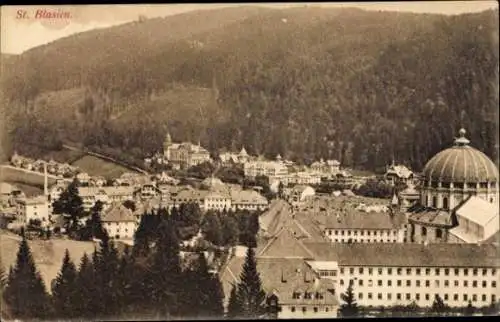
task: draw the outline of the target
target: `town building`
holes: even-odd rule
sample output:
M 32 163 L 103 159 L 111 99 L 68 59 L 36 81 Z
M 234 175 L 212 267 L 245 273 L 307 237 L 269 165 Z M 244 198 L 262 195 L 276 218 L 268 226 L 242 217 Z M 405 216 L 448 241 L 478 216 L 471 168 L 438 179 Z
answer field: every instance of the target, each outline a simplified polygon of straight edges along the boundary
M 232 211 L 241 210 L 257 211 L 256 210 L 262 211 L 269 208 L 269 203 L 267 199 L 259 193 L 253 190 L 233 190 L 230 192 L 231 196 L 231 207 Z
M 277 161 L 266 161 L 259 160 L 255 161 L 250 161 L 244 164 L 244 174 L 246 178 L 254 179 L 258 176 L 266 176 L 269 178 L 270 184 L 275 180 L 279 181 L 280 180 L 288 175 L 288 167 L 284 163 Z
M 405 184 L 413 180 L 414 177 L 414 173 L 404 165 L 396 165 L 394 161 L 393 161 L 391 165 L 387 167 L 386 172 L 384 176 L 385 180 L 391 184 L 394 185 L 401 183 Z
M 118 202 L 122 202 L 126 200 L 133 200 L 134 187 L 128 186 L 115 186 L 95 187 L 90 186 L 86 187 L 78 187 L 79 195 L 82 198 L 84 210 L 89 211 L 95 204 L 98 201 L 102 202 L 104 209 L 108 207 L 113 203 Z
M 315 195 L 315 190 L 311 186 L 305 185 L 298 185 L 291 188 L 285 189 L 284 194 L 285 192 L 285 197 L 292 206 L 299 206 L 301 205 L 307 200 Z
M 39 221 L 42 226 L 45 226 L 49 225 L 50 217 L 48 199 L 44 196 L 37 196 L 39 197 L 21 199 L 17 200 L 16 205 L 16 210 L 17 214 L 18 222 L 27 225 L 33 221 Z
M 17 200 L 22 199 L 26 197 L 24 193 L 24 192 L 15 186 L 5 182 L 0 182 L 0 204 L 1 206 L 6 208 L 15 206 Z
M 114 203 L 108 210 L 104 212 L 101 219 L 103 228 L 105 229 L 109 237 L 116 240 L 132 240 L 134 236 L 138 224 L 137 219 L 134 215 L 132 211 L 124 206 L 120 203 Z
M 228 164 L 244 164 L 250 160 L 250 157 L 244 147 L 242 147 L 241 151 L 238 153 L 226 152 L 220 153 L 219 158 L 222 163 L 227 165 Z
M 198 145 L 195 145 L 189 142 L 177 143 L 172 143 L 171 135 L 168 132 L 163 146 L 164 152 L 164 158 L 166 161 L 174 166 L 174 168 L 181 169 L 186 169 L 193 166 L 198 165 L 205 162 L 210 162 L 210 153 L 198 143 Z
M 315 161 L 317 162 L 312 163 L 310 167 L 312 171 L 318 172 L 326 176 L 329 176 L 334 175 L 340 172 L 340 162 L 336 160 L 329 160 L 325 161 L 321 158 L 320 161 Z
M 487 239 L 489 235 L 496 233 L 498 229 L 499 216 L 498 207 L 498 170 L 494 162 L 489 159 L 485 154 L 469 145 L 469 140 L 465 138 L 466 131 L 461 128 L 453 146 L 440 152 L 430 159 L 423 170 L 423 182 L 420 188 L 420 199 L 418 203 L 408 209 L 409 233 L 409 240 L 415 242 L 448 242 L 452 241 L 471 242 L 476 242 Z M 490 208 L 477 198 L 483 199 L 487 203 L 491 203 Z M 492 227 L 496 226 L 496 231 L 492 233 Z M 452 229 L 454 233 L 451 238 Z
M 284 186 L 293 185 L 317 185 L 321 183 L 321 173 L 317 172 L 300 171 L 300 172 L 289 173 L 288 175 L 284 177 L 280 180 L 283 184 Z

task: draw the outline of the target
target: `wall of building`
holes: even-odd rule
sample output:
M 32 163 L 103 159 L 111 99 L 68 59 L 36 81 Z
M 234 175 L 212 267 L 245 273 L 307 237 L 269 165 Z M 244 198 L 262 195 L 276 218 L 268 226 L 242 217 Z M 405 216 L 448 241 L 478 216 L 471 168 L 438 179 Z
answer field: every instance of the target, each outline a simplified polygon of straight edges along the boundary
M 447 305 L 454 307 L 467 306 L 469 299 L 475 307 L 487 306 L 493 301 L 498 301 L 500 297 L 498 286 L 500 276 L 497 268 L 478 268 L 410 267 L 367 267 L 357 266 L 355 267 L 340 267 L 337 284 L 339 294 L 345 292 L 351 279 L 354 280 L 353 290 L 355 294 L 358 305 L 367 306 L 386 306 L 399 304 L 406 305 L 414 301 L 421 307 L 431 306 L 437 293 Z M 336 277 L 326 277 L 334 279 Z
M 103 228 L 105 228 L 109 236 L 114 239 L 133 239 L 135 231 L 137 227 L 137 222 L 133 221 L 128 222 L 103 222 Z M 116 238 L 118 234 L 119 238 Z
M 435 243 L 448 242 L 448 237 L 449 235 L 447 229 L 438 227 L 434 227 L 420 224 L 416 223 L 410 223 L 409 226 L 407 240 L 411 242 L 412 241 L 416 243 Z
M 331 305 L 325 305 L 321 304 L 313 305 L 307 304 L 281 304 L 281 310 L 278 314 L 278 319 L 303 319 L 326 318 L 336 318 L 337 316 L 338 307 Z
M 381 229 L 377 230 L 373 229 L 343 229 L 327 228 L 324 232 L 326 237 L 331 241 L 337 243 L 348 243 L 350 239 L 351 242 L 364 243 L 400 243 L 404 242 L 404 231 L 401 229 Z

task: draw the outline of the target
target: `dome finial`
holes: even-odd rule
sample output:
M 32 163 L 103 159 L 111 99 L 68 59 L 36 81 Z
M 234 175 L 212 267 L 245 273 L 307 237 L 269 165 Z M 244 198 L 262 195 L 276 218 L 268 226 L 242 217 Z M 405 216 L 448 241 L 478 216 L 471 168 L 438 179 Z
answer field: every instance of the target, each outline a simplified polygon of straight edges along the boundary
M 455 138 L 455 144 L 461 146 L 467 145 L 471 142 L 465 137 L 466 131 L 464 128 L 461 128 L 459 131 L 459 137 L 457 138 Z

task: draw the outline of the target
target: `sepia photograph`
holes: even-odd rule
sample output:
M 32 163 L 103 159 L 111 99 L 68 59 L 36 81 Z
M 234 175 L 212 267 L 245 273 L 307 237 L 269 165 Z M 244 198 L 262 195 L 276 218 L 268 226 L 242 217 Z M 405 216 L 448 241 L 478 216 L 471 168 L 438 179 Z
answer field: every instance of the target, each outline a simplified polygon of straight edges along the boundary
M 484 317 L 500 315 L 499 77 L 499 22 L 498 1 L 467 1 L 202 3 L 69 5 L 6 5 L 0 7 L 0 318 L 4 321 L 135 321 L 196 320 Z

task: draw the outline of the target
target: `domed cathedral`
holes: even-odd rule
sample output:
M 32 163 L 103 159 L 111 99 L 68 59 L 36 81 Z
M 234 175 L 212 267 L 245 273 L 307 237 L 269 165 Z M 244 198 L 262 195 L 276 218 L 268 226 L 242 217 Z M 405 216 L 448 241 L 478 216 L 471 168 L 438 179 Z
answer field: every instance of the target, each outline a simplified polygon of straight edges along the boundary
M 496 234 L 499 228 L 498 193 L 498 182 L 499 174 L 496 164 L 482 152 L 470 146 L 470 142 L 466 137 L 466 130 L 460 129 L 458 138 L 456 138 L 453 146 L 440 152 L 430 159 L 424 167 L 420 189 L 420 199 L 412 206 L 407 209 L 408 220 L 409 226 L 407 240 L 414 242 L 456 242 L 475 243 L 484 241 Z

